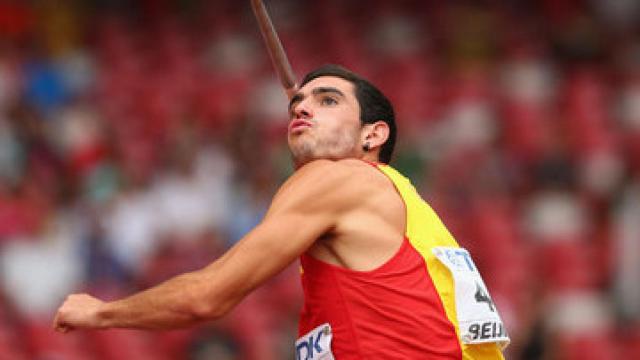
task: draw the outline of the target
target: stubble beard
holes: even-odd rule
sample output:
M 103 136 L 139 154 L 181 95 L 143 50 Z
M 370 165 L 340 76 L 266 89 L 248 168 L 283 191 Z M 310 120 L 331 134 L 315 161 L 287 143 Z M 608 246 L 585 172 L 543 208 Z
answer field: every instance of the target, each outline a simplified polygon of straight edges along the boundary
M 290 148 L 293 162 L 296 169 L 314 160 L 322 159 L 337 160 L 356 156 L 356 137 L 349 136 L 348 134 L 345 134 L 338 138 L 331 138 L 326 140 L 310 141 L 301 140 L 296 146 Z

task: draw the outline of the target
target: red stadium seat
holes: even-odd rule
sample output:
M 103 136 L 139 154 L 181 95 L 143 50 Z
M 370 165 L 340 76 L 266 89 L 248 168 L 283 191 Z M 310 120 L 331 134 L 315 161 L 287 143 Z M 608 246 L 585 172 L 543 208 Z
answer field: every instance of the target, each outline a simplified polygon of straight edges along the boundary
M 565 337 L 559 336 L 558 346 L 559 355 L 555 358 L 565 360 L 611 360 L 630 359 L 632 358 L 621 357 L 621 351 L 614 337 L 608 334 L 595 334 L 591 335 L 586 335 L 570 337 Z
M 110 330 L 106 331 L 97 331 L 91 332 L 89 336 L 92 344 L 95 350 L 102 360 L 136 359 L 143 360 L 169 360 L 168 354 L 163 352 L 162 347 L 158 345 L 159 336 L 155 333 L 151 333 L 133 330 Z
M 85 334 L 80 332 L 74 332 L 67 334 L 58 333 L 53 331 L 50 324 L 49 319 L 34 319 L 32 320 L 26 320 L 23 324 L 23 334 L 27 347 L 34 358 L 41 359 L 50 359 L 86 360 L 95 359 L 91 349 L 87 347 L 86 338 Z
M 555 242 L 543 245 L 538 256 L 542 278 L 548 289 L 554 291 L 574 289 L 592 289 L 597 288 L 599 278 L 597 272 L 599 269 L 594 265 L 595 259 L 595 254 L 593 246 L 584 241 L 576 240 L 567 240 L 561 239 Z

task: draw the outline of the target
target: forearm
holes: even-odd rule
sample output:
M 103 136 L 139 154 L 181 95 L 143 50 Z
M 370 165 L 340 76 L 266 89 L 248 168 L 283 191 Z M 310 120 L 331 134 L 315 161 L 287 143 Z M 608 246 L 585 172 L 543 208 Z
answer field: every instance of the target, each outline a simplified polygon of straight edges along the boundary
M 206 320 L 211 320 L 220 316 L 223 310 L 219 310 L 218 302 L 210 295 L 209 288 L 210 284 L 206 284 L 206 277 L 200 272 L 193 272 L 184 274 L 173 278 L 157 286 L 123 299 L 106 303 L 98 311 L 97 316 L 102 328 L 168 329 L 184 327 Z
M 96 317 L 100 328 L 170 329 L 184 327 L 200 322 L 220 318 L 236 305 L 247 293 L 290 262 L 288 258 L 274 265 L 264 260 L 263 254 L 267 253 L 278 258 L 285 258 L 276 251 L 283 245 L 271 246 L 260 241 L 246 241 L 256 236 L 255 230 L 215 262 L 200 270 L 180 275 L 156 286 L 121 300 L 105 303 L 97 312 Z M 263 234 L 261 237 L 272 239 L 277 231 L 271 226 L 259 226 Z M 253 261 L 248 261 L 248 254 Z
M 308 216 L 284 211 L 274 211 L 270 217 L 253 230 L 220 258 L 203 269 L 175 277 L 157 286 L 124 299 L 106 303 L 87 294 L 73 294 L 67 297 L 59 309 L 53 322 L 55 330 L 63 332 L 87 328 L 103 328 L 171 329 L 188 326 L 202 321 L 220 318 L 228 312 L 251 291 L 283 269 L 305 250 L 311 242 L 321 234 L 322 226 L 311 226 L 318 221 L 308 221 L 307 226 L 299 226 Z M 287 240 L 281 241 L 284 236 Z

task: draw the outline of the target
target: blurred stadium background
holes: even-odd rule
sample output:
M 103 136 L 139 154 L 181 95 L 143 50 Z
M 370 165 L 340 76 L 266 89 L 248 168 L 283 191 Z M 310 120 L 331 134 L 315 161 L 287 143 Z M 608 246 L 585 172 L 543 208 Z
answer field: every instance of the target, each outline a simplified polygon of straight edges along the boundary
M 296 265 L 260 289 L 224 320 L 193 329 L 156 333 L 129 331 L 84 332 L 61 336 L 49 330 L 53 313 L 66 294 L 85 290 L 107 299 L 123 296 L 212 261 L 259 221 L 276 187 L 292 172 L 286 146 L 286 100 L 275 77 L 247 1 L 148 0 L 144 1 L 0 1 L 0 359 L 291 359 L 301 295 Z M 511 334 L 508 359 L 631 359 L 640 357 L 640 2 L 632 0 L 494 1 L 271 0 L 266 1 L 298 76 L 326 62 L 339 63 L 365 75 L 382 88 L 395 103 L 401 135 L 394 165 L 410 176 L 463 246 L 472 251 Z

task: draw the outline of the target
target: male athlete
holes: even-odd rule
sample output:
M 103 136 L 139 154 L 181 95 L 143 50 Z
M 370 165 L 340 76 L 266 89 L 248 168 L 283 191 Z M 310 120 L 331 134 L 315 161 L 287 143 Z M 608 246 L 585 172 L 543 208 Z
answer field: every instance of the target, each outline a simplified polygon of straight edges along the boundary
M 393 108 L 384 95 L 367 81 L 341 67 L 328 64 L 308 74 L 290 101 L 288 139 L 296 171 L 279 189 L 263 221 L 220 258 L 203 269 L 178 276 L 150 289 L 121 300 L 104 302 L 85 294 L 70 295 L 59 309 L 54 322 L 55 329 L 63 332 L 83 328 L 172 329 L 222 317 L 254 289 L 299 258 L 302 266 L 302 281 L 305 298 L 295 350 L 298 359 L 502 359 L 500 347 L 509 341 L 502 322 L 469 254 L 460 248 L 430 207 L 422 200 L 408 181 L 388 165 L 395 143 L 396 131 Z

